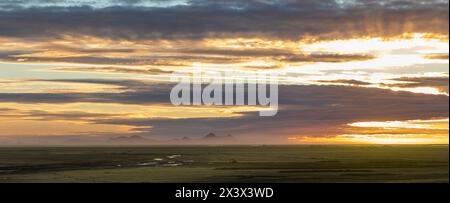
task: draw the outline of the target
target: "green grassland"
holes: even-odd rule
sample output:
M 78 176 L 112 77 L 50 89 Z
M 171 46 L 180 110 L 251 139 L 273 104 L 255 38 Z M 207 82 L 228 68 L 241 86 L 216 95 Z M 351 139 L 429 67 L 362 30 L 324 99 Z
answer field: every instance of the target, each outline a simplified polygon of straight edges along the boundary
M 84 147 L 0 147 L 0 182 L 159 182 L 260 182 L 304 182 L 309 183 L 334 182 L 449 182 L 449 150 L 448 145 L 409 145 L 405 146 L 357 145 L 353 146 L 174 146 Z

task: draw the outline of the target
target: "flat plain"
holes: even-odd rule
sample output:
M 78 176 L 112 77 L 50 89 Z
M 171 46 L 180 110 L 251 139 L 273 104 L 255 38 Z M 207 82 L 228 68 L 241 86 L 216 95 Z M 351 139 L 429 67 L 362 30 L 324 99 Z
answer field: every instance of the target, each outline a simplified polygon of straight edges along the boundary
M 313 145 L 289 145 L 285 146 L 119 146 L 102 146 L 80 147 L 69 146 L 47 147 L 0 147 L 0 182 L 128 182 L 152 182 L 156 183 L 171 182 L 191 183 L 196 182 L 243 182 L 247 183 L 272 182 L 311 183 L 350 182 L 399 182 L 403 183 L 416 182 L 449 182 L 449 150 L 448 145 L 327 145 L 320 146 Z

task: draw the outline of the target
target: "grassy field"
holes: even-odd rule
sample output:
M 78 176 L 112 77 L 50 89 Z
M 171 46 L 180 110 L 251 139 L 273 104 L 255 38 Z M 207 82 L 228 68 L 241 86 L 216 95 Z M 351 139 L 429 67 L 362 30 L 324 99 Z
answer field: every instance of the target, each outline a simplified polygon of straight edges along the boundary
M 305 182 L 309 183 L 326 182 L 449 182 L 449 150 L 448 145 L 429 146 L 389 146 L 371 145 L 369 146 L 173 146 L 119 147 L 0 147 L 0 182 Z

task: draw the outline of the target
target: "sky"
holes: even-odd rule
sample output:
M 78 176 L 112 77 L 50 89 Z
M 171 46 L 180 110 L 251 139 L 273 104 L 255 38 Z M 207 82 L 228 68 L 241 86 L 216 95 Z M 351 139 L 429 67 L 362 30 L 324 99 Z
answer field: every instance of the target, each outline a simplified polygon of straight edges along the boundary
M 211 132 L 220 135 L 232 135 L 239 144 L 449 144 L 449 0 L 178 0 L 61 0 L 2 0 L 0 4 L 0 144 L 100 144 L 117 137 L 136 136 L 154 140 L 198 139 Z M 191 70 L 198 67 L 221 71 L 256 71 L 279 74 L 279 108 L 275 117 L 260 117 L 258 106 L 173 106 L 168 95 L 175 84 L 169 80 L 173 72 Z

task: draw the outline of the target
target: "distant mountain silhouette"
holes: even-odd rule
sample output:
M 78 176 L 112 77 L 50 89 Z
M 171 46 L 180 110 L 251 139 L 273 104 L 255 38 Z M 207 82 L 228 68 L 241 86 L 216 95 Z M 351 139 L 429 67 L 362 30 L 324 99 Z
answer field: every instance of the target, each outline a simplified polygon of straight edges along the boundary
M 205 137 L 204 135 L 204 139 L 218 138 L 216 137 L 218 136 L 213 133 L 211 133 L 207 134 Z
M 149 144 L 153 142 L 153 140 L 148 139 L 138 135 L 134 135 L 130 136 L 122 136 L 111 138 L 108 140 L 115 143 L 120 143 L 137 144 Z
M 229 134 L 225 136 L 217 136 L 217 135 L 213 133 L 209 133 L 199 140 L 197 140 L 201 143 L 206 144 L 232 144 L 236 142 L 236 140 L 233 136 Z
M 233 136 L 229 134 L 225 136 L 219 136 L 214 133 L 209 133 L 204 136 L 199 138 L 195 138 L 185 137 L 173 139 L 165 140 L 155 140 L 149 139 L 139 135 L 123 136 L 114 137 L 109 139 L 108 142 L 112 144 L 127 144 L 158 145 L 173 145 L 196 144 L 212 144 L 216 145 L 225 144 L 237 144 L 236 140 Z

